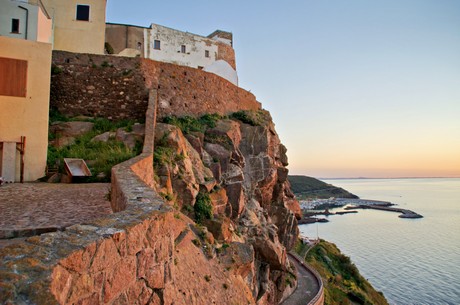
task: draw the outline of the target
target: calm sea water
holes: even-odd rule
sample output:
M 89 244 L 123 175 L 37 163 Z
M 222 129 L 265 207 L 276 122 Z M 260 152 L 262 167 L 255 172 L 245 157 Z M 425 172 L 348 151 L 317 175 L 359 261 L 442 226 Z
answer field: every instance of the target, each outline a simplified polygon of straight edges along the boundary
M 345 255 L 349 255 L 364 277 L 368 279 L 376 289 L 382 291 L 391 304 L 443 304 L 460 304 L 460 179 L 438 179 L 367 179 L 325 180 L 325 182 L 341 187 L 357 195 L 361 198 L 389 201 L 403 208 L 412 210 L 424 216 L 422 219 L 398 219 L 398 213 L 372 210 L 361 210 L 356 214 L 329 216 L 330 223 L 300 225 L 300 232 L 315 238 L 318 230 L 319 237 L 335 243 Z

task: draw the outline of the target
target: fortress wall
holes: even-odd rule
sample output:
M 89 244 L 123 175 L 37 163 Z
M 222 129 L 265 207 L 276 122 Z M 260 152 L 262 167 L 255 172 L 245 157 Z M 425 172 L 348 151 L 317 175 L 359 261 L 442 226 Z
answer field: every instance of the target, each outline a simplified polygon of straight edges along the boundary
M 162 117 L 170 115 L 182 116 L 186 115 L 195 116 L 200 116 L 206 113 L 227 114 L 241 110 L 256 110 L 261 108 L 261 104 L 257 100 L 253 94 L 232 84 L 219 76 L 198 69 L 166 63 L 154 61 L 147 59 L 72 53 L 60 51 L 53 51 L 53 69 L 51 87 L 51 107 L 57 108 L 60 112 L 68 116 L 75 116 L 82 115 L 96 117 L 105 117 L 113 120 L 130 119 L 143 120 L 147 105 L 149 88 L 158 88 L 158 117 Z

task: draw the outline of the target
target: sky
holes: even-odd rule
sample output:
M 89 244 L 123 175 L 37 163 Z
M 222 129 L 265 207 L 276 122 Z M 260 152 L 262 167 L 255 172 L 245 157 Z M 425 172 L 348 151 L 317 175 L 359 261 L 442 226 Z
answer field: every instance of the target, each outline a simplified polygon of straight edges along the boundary
M 296 0 L 196 1 L 108 0 L 107 5 L 107 21 L 144 26 L 154 23 L 205 36 L 218 29 L 232 32 L 240 87 L 251 91 L 271 114 L 282 142 L 288 149 L 290 173 L 321 178 L 366 177 L 460 177 L 460 0 L 387 0 L 383 1 L 355 0 Z

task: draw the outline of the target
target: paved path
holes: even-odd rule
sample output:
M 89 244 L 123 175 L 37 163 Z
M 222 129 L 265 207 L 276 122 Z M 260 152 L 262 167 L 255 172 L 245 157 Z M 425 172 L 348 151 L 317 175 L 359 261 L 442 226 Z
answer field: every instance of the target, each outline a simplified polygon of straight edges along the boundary
M 314 274 L 309 270 L 300 264 L 296 259 L 289 255 L 290 260 L 296 268 L 297 272 L 298 285 L 296 289 L 293 294 L 286 299 L 281 305 L 306 305 L 316 296 L 319 291 L 320 287 L 318 282 Z
M 109 191 L 110 184 L 105 183 L 85 184 L 62 184 L 40 183 L 14 183 L 0 186 L 0 239 L 15 236 L 28 236 L 58 229 L 100 217 L 104 215 L 112 213 L 110 202 L 105 198 Z M 3 244 L 8 243 L 4 240 Z

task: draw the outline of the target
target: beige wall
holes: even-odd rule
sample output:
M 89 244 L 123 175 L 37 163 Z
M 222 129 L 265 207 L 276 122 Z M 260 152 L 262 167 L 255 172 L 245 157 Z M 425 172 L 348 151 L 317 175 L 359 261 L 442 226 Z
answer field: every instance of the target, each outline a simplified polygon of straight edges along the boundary
M 120 24 L 106 23 L 105 41 L 107 42 L 112 46 L 114 50 L 114 54 L 118 54 L 126 49 L 131 49 L 139 51 L 141 57 L 144 57 L 144 27 L 133 26 Z
M 51 56 L 51 44 L 4 37 L 0 37 L 0 57 L 11 58 L 28 61 L 27 74 L 27 92 L 25 98 L 21 97 L 0 96 L 0 141 L 20 141 L 20 136 L 26 136 L 25 167 L 25 172 L 24 177 L 25 181 L 32 181 L 44 176 L 45 172 L 47 153 L 50 80 Z M 17 156 L 16 179 L 19 182 L 19 153 Z
M 80 53 L 104 54 L 105 30 L 106 0 L 65 0 L 42 0 L 43 3 L 48 13 L 53 20 L 54 32 L 54 49 Z M 86 5 L 90 5 L 90 16 L 89 21 L 76 21 L 76 8 L 77 4 Z
M 52 20 L 46 16 L 44 12 L 40 9 L 38 10 L 37 31 L 37 41 L 41 42 L 52 43 L 53 43 L 52 22 Z

